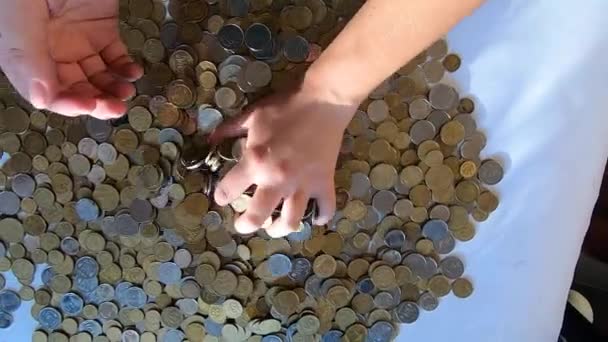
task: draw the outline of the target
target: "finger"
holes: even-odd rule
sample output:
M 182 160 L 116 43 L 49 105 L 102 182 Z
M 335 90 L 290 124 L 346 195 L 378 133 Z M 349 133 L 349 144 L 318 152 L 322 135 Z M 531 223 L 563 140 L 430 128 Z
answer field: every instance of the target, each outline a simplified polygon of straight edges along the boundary
M 87 82 L 87 76 L 82 69 L 78 63 L 57 63 L 57 69 L 58 77 L 60 84 L 66 87 L 70 87 L 76 84 L 80 83 Z
M 77 94 L 70 92 L 60 94 L 53 99 L 53 101 L 48 104 L 47 109 L 57 113 L 60 113 L 67 116 L 76 116 L 92 112 L 96 107 L 96 102 L 95 98 L 91 97 L 87 97 Z
M 126 47 L 120 39 L 117 39 L 101 51 L 101 57 L 111 70 L 120 76 L 130 81 L 134 81 L 140 78 L 143 74 L 143 68 L 134 63 L 132 59 L 128 56 L 128 52 Z
M 214 130 L 209 137 L 210 143 L 215 144 L 220 142 L 225 139 L 235 137 L 243 136 L 247 132 L 248 128 L 247 124 L 249 119 L 253 114 L 255 110 L 251 109 L 243 112 L 242 114 L 223 123 Z
M 260 228 L 269 217 L 271 216 L 274 209 L 279 203 L 281 199 L 281 193 L 277 190 L 273 188 L 263 188 L 259 187 L 256 191 L 244 215 L 241 216 L 235 223 L 235 227 L 238 232 L 245 234 L 253 232 Z
M 317 215 L 313 219 L 313 223 L 316 225 L 323 225 L 328 223 L 333 217 L 335 212 L 336 204 L 336 197 L 332 179 L 331 183 L 326 186 L 315 196 L 317 203 L 319 211 Z
M 214 198 L 217 204 L 221 206 L 227 205 L 239 197 L 247 188 L 253 184 L 248 173 L 247 161 L 244 159 L 235 165 L 224 177 L 220 182 L 214 193 Z
M 102 95 L 96 98 L 96 106 L 94 110 L 90 114 L 90 115 L 99 119 L 105 120 L 110 119 L 117 118 L 123 115 L 126 111 L 127 107 L 125 102 L 118 98 L 108 95 Z
M 125 56 L 129 61 L 121 64 L 117 64 L 111 65 L 109 69 L 117 76 L 130 82 L 133 82 L 139 79 L 143 76 L 144 71 L 142 67 L 136 63 L 132 61 L 131 57 Z
M 288 235 L 290 233 L 298 230 L 299 226 L 307 207 L 308 198 L 303 192 L 299 191 L 285 200 L 281 213 L 280 218 L 273 223 L 267 230 L 267 233 L 272 237 L 279 237 Z
M 120 80 L 115 77 L 110 73 L 106 71 L 103 71 L 90 77 L 89 76 L 89 81 L 96 87 L 105 93 L 112 96 L 124 101 L 135 95 L 136 90 L 132 84 L 122 80 Z

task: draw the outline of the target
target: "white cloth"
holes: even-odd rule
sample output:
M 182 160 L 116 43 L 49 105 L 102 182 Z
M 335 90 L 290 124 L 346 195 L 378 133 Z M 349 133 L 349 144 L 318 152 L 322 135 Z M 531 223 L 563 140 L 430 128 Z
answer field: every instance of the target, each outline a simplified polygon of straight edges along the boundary
M 472 94 L 476 100 L 478 126 L 487 134 L 488 142 L 484 154 L 504 161 L 506 175 L 496 188 L 501 202 L 498 210 L 485 222 L 477 226 L 477 235 L 472 241 L 457 245 L 456 253 L 466 261 L 466 273 L 474 283 L 474 296 L 464 301 L 451 296 L 443 299 L 435 312 L 424 313 L 414 325 L 403 327 L 399 341 L 482 341 L 557 342 L 573 272 L 596 199 L 607 155 L 608 113 L 606 109 L 608 94 L 608 28 L 605 23 L 608 1 L 596 0 L 575 2 L 565 1 L 491 0 L 447 35 L 451 48 L 463 57 L 462 67 L 454 76 L 463 94 Z
M 474 281 L 475 295 L 464 301 L 451 296 L 444 298 L 435 313 L 422 313 L 416 324 L 403 327 L 398 341 L 430 341 L 555 342 L 561 326 L 568 288 L 598 190 L 607 155 L 608 129 L 608 27 L 605 23 L 608 1 L 594 0 L 575 2 L 560 0 L 491 0 L 449 34 L 450 47 L 463 57 L 463 66 L 454 76 L 462 93 L 475 95 L 477 124 L 487 133 L 488 143 L 485 153 L 505 162 L 506 176 L 496 188 L 502 203 L 489 220 L 477 226 L 477 236 L 470 242 L 458 244 L 455 254 L 462 256 L 466 263 L 466 274 Z M 15 322 L 10 328 L 0 333 L 0 342 L 28 341 L 36 324 L 30 315 L 31 302 L 25 304 L 14 314 Z M 10 278 L 7 287 L 18 290 L 16 280 Z

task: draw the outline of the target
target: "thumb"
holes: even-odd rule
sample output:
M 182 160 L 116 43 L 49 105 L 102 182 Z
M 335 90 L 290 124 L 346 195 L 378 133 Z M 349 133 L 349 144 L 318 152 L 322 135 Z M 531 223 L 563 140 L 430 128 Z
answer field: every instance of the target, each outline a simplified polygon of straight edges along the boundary
M 38 51 L 27 51 L 17 48 L 10 48 L 4 52 L 1 61 L 2 69 L 17 91 L 35 107 L 39 109 L 45 109 L 49 106 L 51 99 L 55 96 L 58 86 L 57 74 L 55 68 L 55 64 L 49 58 L 45 58 L 44 52 Z

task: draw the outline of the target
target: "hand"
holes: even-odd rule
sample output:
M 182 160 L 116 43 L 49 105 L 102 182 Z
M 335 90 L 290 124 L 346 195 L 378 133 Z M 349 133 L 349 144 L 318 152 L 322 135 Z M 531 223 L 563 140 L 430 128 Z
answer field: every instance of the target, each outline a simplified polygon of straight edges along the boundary
M 118 0 L 30 0 L 24 1 L 0 0 L 0 65 L 17 90 L 37 108 L 46 109 L 69 116 L 88 114 L 104 120 L 122 115 L 126 109 L 125 100 L 135 94 L 135 87 L 128 81 L 133 81 L 142 76 L 143 70 L 128 56 L 126 47 L 120 39 L 118 28 Z
M 297 89 L 275 94 L 261 100 L 240 117 L 221 126 L 211 135 L 210 142 L 215 143 L 224 138 L 239 136 L 247 133 L 246 146 L 240 161 L 222 180 L 215 192 L 215 201 L 220 205 L 227 205 L 238 197 L 253 184 L 257 185 L 254 195 L 245 213 L 236 220 L 235 227 L 238 232 L 245 234 L 253 233 L 262 226 L 282 200 L 284 200 L 280 217 L 266 230 L 271 237 L 280 237 L 297 230 L 310 198 L 316 199 L 319 207 L 319 212 L 314 223 L 319 225 L 326 224 L 333 216 L 335 208 L 334 172 L 344 130 L 356 109 L 356 104 L 338 104 L 339 101 L 332 101 L 331 93 L 306 81 Z

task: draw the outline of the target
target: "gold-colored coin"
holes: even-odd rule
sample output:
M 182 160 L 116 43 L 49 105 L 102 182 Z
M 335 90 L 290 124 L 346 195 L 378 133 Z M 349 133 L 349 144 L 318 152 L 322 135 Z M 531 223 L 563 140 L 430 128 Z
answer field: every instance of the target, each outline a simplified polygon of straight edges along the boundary
M 335 258 L 327 254 L 323 254 L 315 258 L 313 265 L 313 272 L 318 276 L 322 278 L 328 278 L 334 275 L 336 271 L 337 264 Z
M 452 290 L 455 296 L 461 298 L 466 298 L 470 296 L 473 292 L 473 287 L 472 283 L 468 280 L 464 278 L 458 278 L 451 284 L 452 288 Z
M 465 160 L 460 166 L 459 171 L 461 176 L 466 179 L 474 177 L 477 173 L 478 168 L 476 163 L 472 161 L 468 160 Z

